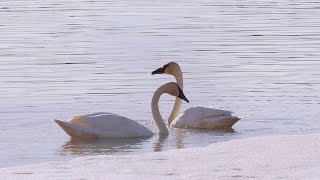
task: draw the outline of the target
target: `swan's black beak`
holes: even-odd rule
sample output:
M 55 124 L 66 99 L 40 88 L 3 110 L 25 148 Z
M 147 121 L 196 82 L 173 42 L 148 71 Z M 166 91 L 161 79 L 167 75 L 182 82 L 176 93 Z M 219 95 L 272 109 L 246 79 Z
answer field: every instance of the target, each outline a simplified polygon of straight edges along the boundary
M 178 87 L 179 91 L 179 93 L 178 97 L 183 100 L 189 103 L 189 101 L 185 96 L 183 92 L 180 87 Z
M 165 65 L 164 66 L 159 68 L 155 70 L 151 73 L 152 75 L 157 74 L 161 74 L 165 73 L 166 68 L 170 65 L 167 64 Z
M 151 73 L 152 75 L 157 74 L 161 74 L 165 73 L 165 68 L 164 70 L 162 66 L 161 68 L 159 68 Z

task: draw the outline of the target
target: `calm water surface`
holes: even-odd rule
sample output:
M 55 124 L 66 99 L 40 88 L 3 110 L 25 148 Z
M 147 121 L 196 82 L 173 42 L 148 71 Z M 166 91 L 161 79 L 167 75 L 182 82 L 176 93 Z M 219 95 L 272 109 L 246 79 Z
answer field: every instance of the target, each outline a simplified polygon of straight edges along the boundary
M 212 143 L 234 139 L 277 134 L 290 134 L 320 132 L 319 92 L 320 84 L 320 2 L 307 0 L 299 1 L 284 0 L 280 1 L 221 0 L 175 1 L 92 1 L 83 0 L 75 1 L 68 0 L 26 1 L 14 0 L 0 2 L 0 162 L 0 167 L 19 165 L 56 160 L 64 160 L 86 155 L 109 154 L 121 155 L 142 153 L 189 147 L 205 146 Z M 136 120 L 154 130 L 150 106 L 151 98 L 156 88 L 168 81 L 174 81 L 173 77 L 164 75 L 150 76 L 151 71 L 174 59 L 183 69 L 185 80 L 185 93 L 191 103 L 183 105 L 183 109 L 196 105 L 212 105 L 216 107 L 230 109 L 243 118 L 229 131 L 171 130 L 168 138 L 161 138 L 157 135 L 147 139 L 130 139 L 91 141 L 72 141 L 52 120 L 56 118 L 65 120 L 72 115 L 103 111 L 117 113 Z M 161 100 L 160 106 L 163 116 L 167 118 L 174 101 L 171 96 L 164 96 Z

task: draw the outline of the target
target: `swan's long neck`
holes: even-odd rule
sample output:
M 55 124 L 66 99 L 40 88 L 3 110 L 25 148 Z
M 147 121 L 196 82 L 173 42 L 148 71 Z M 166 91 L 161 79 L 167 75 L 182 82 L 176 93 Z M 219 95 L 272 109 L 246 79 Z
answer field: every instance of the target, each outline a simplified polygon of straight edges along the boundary
M 171 113 L 168 119 L 168 124 L 170 125 L 175 118 L 179 115 L 182 102 L 182 100 L 180 98 L 176 97 L 175 103 Z M 177 83 L 182 90 L 183 90 L 183 77 L 182 72 L 180 68 L 177 68 L 179 69 L 175 72 L 174 76 L 177 82 Z
M 162 135 L 168 135 L 169 133 L 169 132 L 166 125 L 165 124 L 159 111 L 159 107 L 158 104 L 160 97 L 164 92 L 164 90 L 161 86 L 155 93 L 152 99 L 151 107 L 152 109 L 152 114 L 155 122 L 159 129 L 159 134 Z

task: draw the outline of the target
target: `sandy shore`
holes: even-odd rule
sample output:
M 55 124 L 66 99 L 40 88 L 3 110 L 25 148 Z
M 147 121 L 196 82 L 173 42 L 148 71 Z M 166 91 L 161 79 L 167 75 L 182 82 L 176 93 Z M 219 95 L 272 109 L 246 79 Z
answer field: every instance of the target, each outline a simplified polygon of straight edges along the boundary
M 228 179 L 232 178 L 239 179 L 249 179 L 253 178 L 258 179 L 320 179 L 320 134 L 310 134 L 306 135 L 275 136 L 235 140 L 213 144 L 207 147 L 185 149 L 139 155 L 117 156 L 93 156 L 75 159 L 70 161 L 62 162 L 50 162 L 41 164 L 0 169 L 0 179 Z

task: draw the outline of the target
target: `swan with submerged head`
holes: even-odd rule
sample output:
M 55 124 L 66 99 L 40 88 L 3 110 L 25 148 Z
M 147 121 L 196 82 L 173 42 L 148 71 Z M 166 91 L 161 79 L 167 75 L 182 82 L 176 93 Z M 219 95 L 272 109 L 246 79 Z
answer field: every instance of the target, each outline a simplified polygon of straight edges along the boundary
M 58 120 L 54 120 L 67 134 L 73 138 L 116 138 L 139 137 L 149 137 L 155 134 L 150 130 L 146 127 L 126 117 L 111 113 L 100 112 L 98 113 L 89 114 L 77 116 L 72 117 L 68 122 Z M 168 135 L 169 133 L 167 128 L 160 114 L 159 109 L 158 103 L 160 98 L 162 94 L 166 93 L 170 95 L 175 96 L 189 102 L 180 88 L 176 82 L 170 82 L 159 87 L 154 94 L 151 105 L 153 118 L 159 130 L 159 135 Z
M 176 98 L 174 106 L 172 111 L 168 119 L 168 123 L 171 127 L 180 128 L 195 128 L 206 129 L 227 128 L 231 128 L 236 122 L 240 120 L 240 118 L 232 115 L 233 112 L 225 110 L 217 109 L 211 107 L 207 107 L 199 106 L 191 107 L 179 115 L 182 102 L 181 99 Z M 174 76 L 180 88 L 183 89 L 183 77 L 181 69 L 179 65 L 175 62 L 171 62 L 158 69 L 152 72 L 152 75 L 157 74 L 169 74 Z

